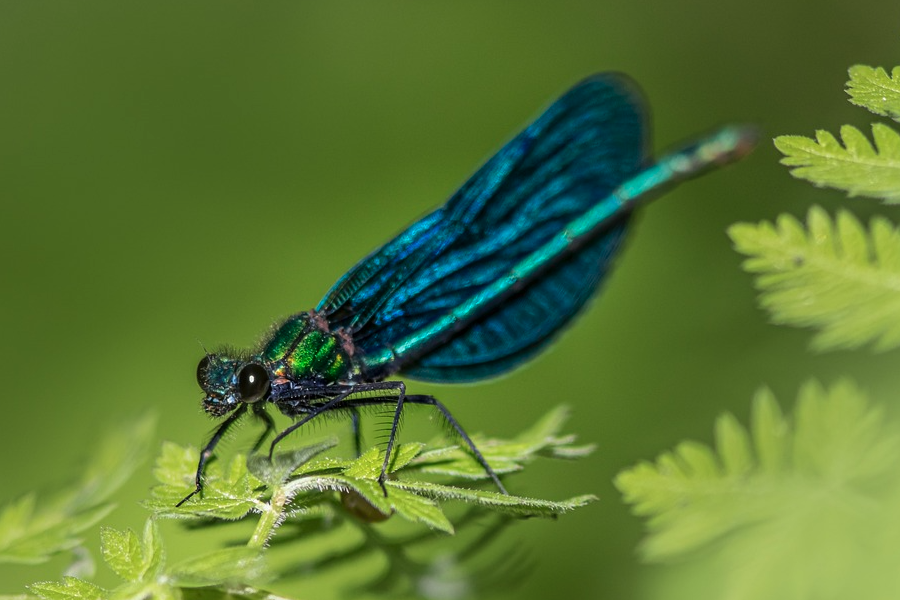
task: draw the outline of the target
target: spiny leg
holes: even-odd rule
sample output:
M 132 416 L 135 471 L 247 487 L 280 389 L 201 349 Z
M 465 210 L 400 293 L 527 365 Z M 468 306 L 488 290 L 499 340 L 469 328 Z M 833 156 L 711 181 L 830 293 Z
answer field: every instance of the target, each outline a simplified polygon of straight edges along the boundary
M 262 403 L 258 403 L 254 405 L 253 414 L 262 421 L 264 422 L 265 426 L 264 430 L 253 446 L 252 452 L 256 453 L 262 445 L 269 433 L 276 430 L 276 425 L 274 420 L 266 410 Z
M 351 423 L 354 440 L 356 456 L 357 458 L 361 456 L 362 452 L 362 438 L 360 424 L 360 418 L 359 411 L 355 408 L 350 410 L 351 419 Z
M 406 401 L 411 403 L 429 405 L 435 407 L 456 432 L 466 443 L 476 459 L 493 481 L 498 488 L 504 495 L 508 495 L 508 493 L 495 472 L 459 423 L 442 403 L 432 396 L 418 395 L 406 397 Z
M 364 389 L 361 385 L 356 391 L 394 390 L 398 391 L 398 398 L 388 396 L 364 398 L 347 398 L 341 408 L 356 409 L 368 406 L 379 405 L 397 402 L 399 406 L 395 412 L 394 420 L 389 440 L 388 448 L 379 481 L 382 489 L 386 491 L 384 483 L 394 440 L 396 436 L 403 404 L 408 403 L 427 405 L 434 407 L 439 411 L 446 422 L 452 427 L 455 432 L 466 444 L 478 462 L 503 495 L 508 495 L 508 492 L 493 469 L 460 424 L 452 415 L 445 405 L 432 396 L 420 395 L 405 395 L 405 386 L 400 382 L 379 382 L 375 384 L 365 384 Z
M 404 402 L 406 398 L 406 388 L 404 382 L 384 382 L 383 383 L 393 384 L 393 388 L 385 388 L 397 390 L 397 403 L 383 463 L 380 475 L 378 481 L 386 498 L 388 494 L 385 484 L 388 468 L 395 439 L 399 426 L 400 419 Z
M 273 455 L 275 446 L 288 435 L 317 416 L 331 410 L 338 408 L 338 404 L 352 394 L 356 392 L 351 388 L 339 394 L 321 406 L 312 410 L 304 417 L 281 432 L 275 437 L 271 443 L 269 453 L 269 459 L 271 462 Z
M 205 466 L 210 458 L 215 447 L 228 430 L 242 417 L 246 409 L 246 405 L 242 404 L 220 425 L 202 451 L 199 460 L 195 478 L 195 490 L 193 491 L 176 504 L 176 508 L 182 506 L 188 499 L 197 494 L 202 490 L 202 484 L 201 480 Z
M 405 383 L 397 381 L 373 382 L 354 385 L 345 389 L 321 406 L 312 409 L 300 420 L 277 435 L 271 444 L 269 455 L 270 461 L 273 455 L 275 445 L 291 433 L 317 416 L 329 411 L 344 409 L 350 410 L 353 423 L 357 453 L 361 455 L 361 440 L 358 419 L 358 407 L 380 404 L 397 403 L 395 414 L 379 481 L 386 496 L 387 492 L 384 484 L 392 450 L 399 425 L 399 421 L 405 397 Z M 353 399 L 347 399 L 368 392 L 381 392 L 383 391 L 394 391 L 397 396 Z

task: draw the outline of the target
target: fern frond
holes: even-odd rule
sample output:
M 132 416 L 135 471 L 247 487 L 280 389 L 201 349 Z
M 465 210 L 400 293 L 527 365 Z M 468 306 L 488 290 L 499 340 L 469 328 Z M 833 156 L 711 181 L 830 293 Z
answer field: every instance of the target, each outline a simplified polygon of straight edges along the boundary
M 428 444 L 404 443 L 393 447 L 388 480 L 378 483 L 384 459 L 382 447 L 376 445 L 353 460 L 324 455 L 339 443 L 333 437 L 273 455 L 236 455 L 229 461 L 211 462 L 205 474 L 203 494 L 180 506 L 179 501 L 193 488 L 198 451 L 166 442 L 153 470 L 159 483 L 145 505 L 157 514 L 145 523 L 143 534 L 104 527 L 100 534 L 103 560 L 125 582 L 109 591 L 77 577 L 31 585 L 28 600 L 122 600 L 134 597 L 167 600 L 227 600 L 234 597 L 252 600 L 285 600 L 255 587 L 274 579 L 357 561 L 365 555 L 382 555 L 388 561 L 389 582 L 379 577 L 366 585 L 417 590 L 439 577 L 449 585 L 466 586 L 470 591 L 487 589 L 506 578 L 504 572 L 492 572 L 490 577 L 481 577 L 471 556 L 517 517 L 554 517 L 596 501 L 593 495 L 577 496 L 557 502 L 474 489 L 464 484 L 489 478 L 479 461 L 457 445 L 441 439 Z M 589 454 L 592 447 L 576 445 L 575 435 L 561 433 L 569 412 L 565 407 L 555 407 L 530 428 L 511 439 L 489 439 L 473 436 L 496 472 L 511 475 L 541 457 L 574 459 Z M 198 527 L 220 523 L 256 520 L 256 526 L 246 546 L 226 547 L 169 566 L 156 517 L 185 519 Z M 266 552 L 271 543 L 294 543 L 311 533 L 311 545 L 321 546 L 323 536 L 331 536 L 339 550 L 303 563 L 266 565 Z M 30 499 L 0 514 L 0 529 L 16 529 L 31 512 Z M 425 526 L 416 534 L 405 533 L 402 527 L 384 530 L 373 525 L 396 517 Z M 462 533 L 459 543 L 428 547 L 435 533 Z M 446 572 L 431 568 L 447 558 L 472 565 Z M 444 514 L 444 503 L 467 504 L 467 512 Z M 347 525 L 362 532 L 361 540 L 348 547 Z M 472 530 L 492 522 L 491 535 Z M 282 527 L 292 531 L 274 541 L 274 533 Z M 434 474 L 448 482 L 436 484 Z M 116 446 L 117 454 L 129 454 Z
M 682 597 L 698 600 L 717 599 L 789 598 L 796 600 L 825 598 L 878 597 L 887 589 L 896 592 L 900 577 L 895 569 L 886 567 L 895 561 L 897 535 L 900 530 L 900 434 L 895 424 L 887 424 L 882 409 L 871 406 L 865 395 L 853 384 L 843 380 L 827 390 L 813 380 L 802 387 L 792 419 L 783 414 L 770 390 L 761 389 L 753 400 L 751 430 L 744 429 L 732 415 L 723 415 L 716 424 L 716 448 L 693 442 L 684 442 L 652 463 L 643 463 L 619 474 L 615 483 L 635 513 L 647 518 L 648 535 L 640 549 L 645 559 L 652 561 L 679 561 L 680 567 L 664 573 L 674 578 Z M 674 582 L 663 579 L 660 586 L 670 591 Z
M 821 130 L 817 131 L 815 140 L 802 136 L 780 136 L 775 139 L 775 147 L 786 156 L 780 162 L 793 168 L 790 173 L 795 177 L 809 181 L 818 187 L 830 187 L 844 190 L 851 196 L 858 195 L 881 199 L 889 203 L 900 203 L 900 135 L 887 125 L 877 123 L 872 126 L 874 147 L 862 132 L 848 124 L 841 128 L 842 145 L 831 133 Z
M 835 221 L 820 207 L 812 207 L 808 214 L 806 226 L 790 215 L 781 215 L 775 224 L 764 221 L 758 224 L 737 223 L 728 230 L 737 250 L 749 257 L 743 264 L 744 270 L 757 274 L 755 285 L 761 291 L 760 304 L 769 311 L 775 323 L 820 329 L 812 344 L 815 349 L 856 348 L 870 343 L 877 352 L 900 346 L 900 231 L 882 217 L 873 218 L 867 231 L 853 215 L 844 211 L 839 212 Z
M 890 76 L 882 67 L 875 68 L 863 65 L 855 65 L 849 69 L 850 79 L 847 83 L 847 93 L 851 97 L 850 102 L 864 108 L 878 115 L 890 117 L 900 122 L 900 67 L 894 67 Z

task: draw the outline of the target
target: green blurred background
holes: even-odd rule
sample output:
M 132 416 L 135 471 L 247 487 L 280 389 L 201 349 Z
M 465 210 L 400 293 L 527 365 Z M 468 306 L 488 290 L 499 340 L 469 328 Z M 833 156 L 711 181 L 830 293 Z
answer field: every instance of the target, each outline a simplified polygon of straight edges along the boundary
M 554 522 L 524 521 L 504 540 L 532 551 L 538 567 L 516 597 L 636 598 L 649 571 L 634 558 L 642 527 L 621 502 L 610 481 L 619 470 L 689 437 L 709 441 L 715 416 L 728 409 L 746 421 L 752 390 L 767 382 L 787 406 L 806 377 L 854 376 L 878 399 L 892 402 L 900 383 L 895 353 L 808 353 L 809 332 L 772 327 L 754 306 L 754 292 L 723 230 L 734 221 L 771 218 L 783 210 L 800 216 L 816 201 L 832 211 L 848 201 L 839 193 L 816 190 L 790 178 L 769 141 L 777 133 L 807 134 L 847 122 L 866 127 L 872 118 L 845 102 L 846 68 L 853 64 L 899 65 L 900 4 L 888 0 L 724 3 L 719 0 L 623 2 L 170 2 L 4 0 L 0 5 L 0 242 L 2 250 L 1 373 L 6 399 L 0 429 L 1 501 L 71 479 L 101 427 L 152 406 L 160 416 L 159 438 L 198 444 L 213 424 L 200 411 L 194 372 L 203 344 L 250 344 L 274 319 L 313 306 L 334 280 L 366 253 L 451 194 L 477 166 L 550 101 L 584 76 L 602 70 L 626 71 L 643 86 L 653 110 L 654 148 L 661 149 L 725 121 L 757 122 L 765 132 L 758 152 L 739 165 L 685 185 L 642 212 L 603 296 L 551 351 L 511 376 L 476 386 L 443 387 L 413 384 L 414 392 L 438 394 L 470 430 L 512 435 L 561 401 L 574 408 L 570 429 L 599 448 L 588 461 L 540 466 L 510 485 L 515 492 L 553 498 L 596 492 L 601 502 Z M 135 476 L 110 524 L 139 529 L 146 513 L 136 505 L 152 482 L 149 466 Z M 319 573 L 292 589 L 298 597 L 335 598 L 353 577 L 352 572 Z M 0 568 L 1 593 L 18 592 L 25 583 L 58 577 L 63 560 L 39 568 Z M 191 538 L 170 527 L 176 557 L 198 551 Z M 898 213 L 853 201 L 857 214 Z M 424 417 L 413 418 L 424 425 L 409 431 L 435 433 Z

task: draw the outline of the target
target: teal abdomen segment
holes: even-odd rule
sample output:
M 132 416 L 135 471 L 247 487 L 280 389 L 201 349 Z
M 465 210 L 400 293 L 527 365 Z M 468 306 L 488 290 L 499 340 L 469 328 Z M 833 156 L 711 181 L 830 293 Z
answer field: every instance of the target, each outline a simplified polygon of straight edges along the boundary
M 299 379 L 320 376 L 330 383 L 344 379 L 350 369 L 349 358 L 334 335 L 327 331 L 321 331 L 308 313 L 301 313 L 286 320 L 273 334 L 263 348 L 262 357 L 267 362 L 280 362 L 284 371 L 281 375 L 294 379 Z

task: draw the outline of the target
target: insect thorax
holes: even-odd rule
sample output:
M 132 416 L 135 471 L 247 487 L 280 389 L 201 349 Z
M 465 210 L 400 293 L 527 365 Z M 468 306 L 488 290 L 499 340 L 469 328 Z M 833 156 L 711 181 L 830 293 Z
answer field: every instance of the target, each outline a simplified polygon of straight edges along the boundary
M 262 360 L 275 367 L 273 374 L 295 381 L 306 379 L 319 379 L 326 383 L 349 380 L 353 378 L 356 371 L 352 361 L 353 345 L 349 337 L 338 332 L 331 332 L 326 320 L 313 311 L 293 315 L 276 327 L 264 343 L 261 353 Z

